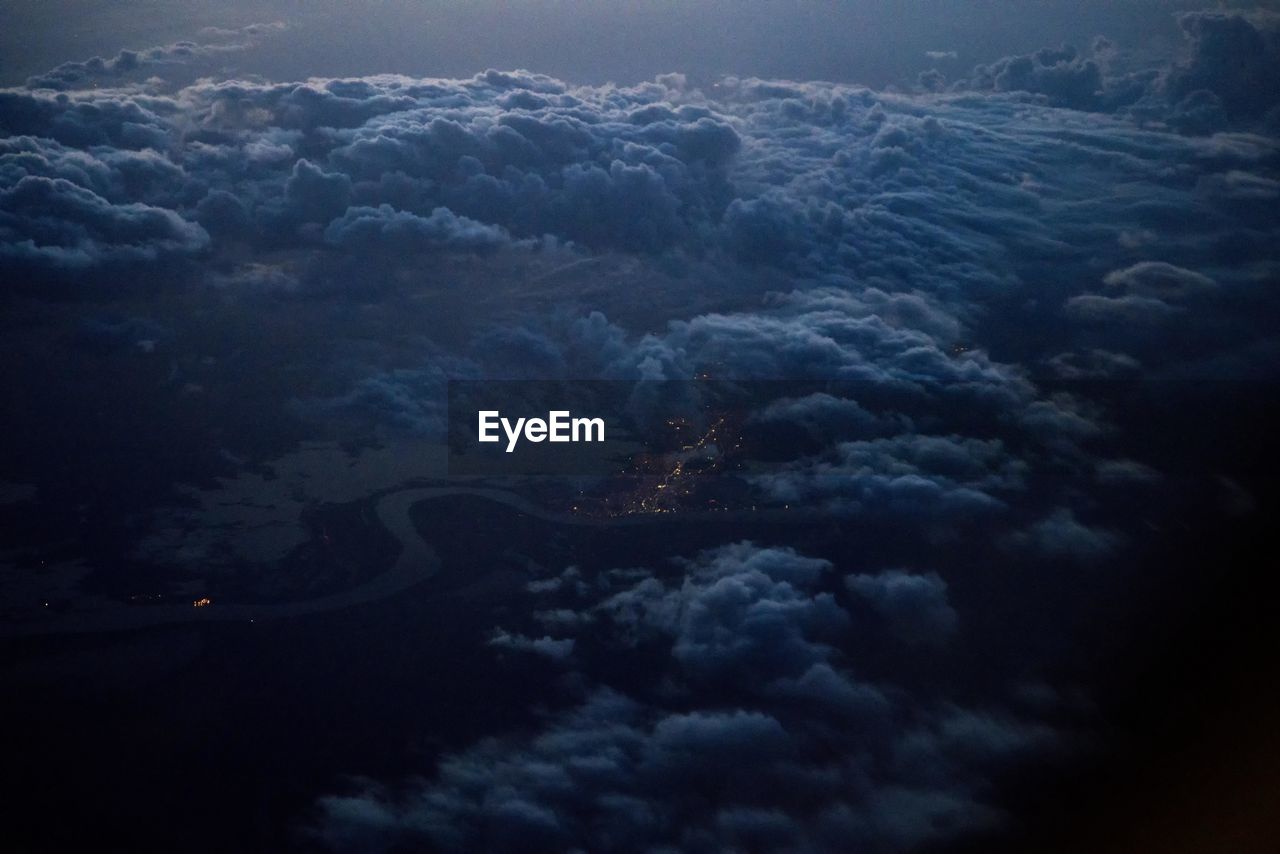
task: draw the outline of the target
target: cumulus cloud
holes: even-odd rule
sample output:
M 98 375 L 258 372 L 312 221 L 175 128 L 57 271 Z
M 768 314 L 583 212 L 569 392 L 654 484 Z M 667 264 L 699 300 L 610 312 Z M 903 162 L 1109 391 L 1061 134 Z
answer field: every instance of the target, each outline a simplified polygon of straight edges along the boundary
M 1133 324 L 1149 324 L 1161 322 L 1178 313 L 1179 309 L 1160 299 L 1135 295 L 1113 297 L 1094 294 L 1086 294 L 1070 298 L 1064 307 L 1068 316 L 1082 321 Z
M 172 211 L 136 202 L 114 204 L 91 190 L 64 178 L 24 175 L 11 186 L 0 188 L 0 259 L 20 269 L 27 267 L 73 272 L 102 265 L 152 261 L 171 255 L 192 254 L 207 247 L 209 235 L 197 224 L 186 221 Z
M 792 463 L 779 472 L 755 476 L 755 482 L 773 502 L 793 504 L 818 503 L 831 512 L 904 515 L 958 518 L 1000 511 L 1006 504 L 1002 497 L 1022 490 L 1025 465 L 1009 455 L 999 440 L 983 440 L 953 436 L 927 436 L 906 434 L 888 438 L 840 443 L 829 454 Z
M 655 632 L 673 639 L 672 655 L 679 664 L 697 677 L 740 684 L 747 676 L 756 679 L 802 676 L 812 665 L 828 660 L 832 653 L 821 641 L 838 636 L 848 619 L 829 594 L 812 592 L 820 575 L 830 569 L 828 562 L 803 557 L 789 550 L 759 549 L 748 543 L 740 543 L 705 554 L 688 565 L 689 578 L 679 589 L 669 590 L 651 578 L 613 595 L 598 607 L 616 623 L 633 635 Z
M 1103 84 L 1102 69 L 1094 58 L 1081 56 L 1074 47 L 1065 46 L 1057 49 L 1045 48 L 1029 54 L 1008 57 L 991 64 L 977 67 L 967 85 L 977 89 L 1001 92 L 1023 92 L 1045 96 L 1052 104 L 1080 109 L 1092 109 L 1098 104 Z
M 875 435 L 902 426 L 902 422 L 886 421 L 863 407 L 852 397 L 836 396 L 826 392 L 817 392 L 800 398 L 783 397 L 772 401 L 751 417 L 752 424 L 766 429 L 791 428 L 801 430 L 804 438 L 823 447 L 838 439 L 849 439 Z M 799 443 L 793 439 L 790 446 L 795 446 Z
M 1160 122 L 1188 134 L 1209 134 L 1233 127 L 1265 126 L 1274 129 L 1280 98 L 1268 82 L 1280 74 L 1280 15 L 1267 10 L 1218 10 L 1182 12 L 1176 16 L 1186 42 L 1181 56 L 1166 67 L 1151 67 L 1113 71 L 1112 66 L 1133 64 L 1113 62 L 1119 48 L 1104 38 L 1097 39 L 1086 53 L 1069 44 L 1005 58 L 974 68 L 969 77 L 954 84 L 956 90 L 1019 93 L 1039 98 L 1057 106 L 1089 111 L 1129 113 L 1144 120 Z M 921 78 L 921 88 L 937 91 L 941 80 Z
M 852 86 L 726 78 L 711 97 L 672 77 L 633 87 L 579 87 L 531 72 L 487 72 L 467 80 L 418 80 L 393 76 L 286 83 L 202 81 L 169 95 L 126 91 L 0 91 L 0 129 L 25 146 L 2 175 L 10 184 L 27 175 L 58 175 L 112 202 L 159 207 L 206 230 L 213 251 L 245 243 L 276 249 L 359 251 L 356 243 L 418 239 L 447 250 L 553 237 L 584 249 L 725 254 L 732 262 L 776 267 L 878 305 L 869 309 L 892 323 L 912 325 L 947 347 L 974 318 L 974 304 L 1016 290 L 1028 265 L 1080 263 L 1101 237 L 1098 222 L 1114 233 L 1157 234 L 1191 210 L 1208 232 L 1226 233 L 1234 216 L 1212 200 L 1227 193 L 1266 195 L 1271 179 L 1242 137 L 1215 137 L 1212 152 L 1126 123 L 1077 124 L 1046 107 L 1036 126 L 1009 96 L 1042 88 L 1076 100 L 1093 61 L 1065 50 L 989 68 L 970 85 L 990 95 L 891 96 Z M 1190 199 L 1173 175 L 1199 173 L 1204 194 Z M 151 248 L 134 241 L 138 254 L 173 255 L 173 241 Z M 1133 189 L 1122 196 L 1101 192 L 1116 185 Z M 1165 262 L 1194 270 L 1182 256 Z
M 325 415 L 354 420 L 393 433 L 400 433 L 439 439 L 447 433 L 447 391 L 449 379 L 475 378 L 475 366 L 465 360 L 438 352 L 429 365 L 419 369 L 398 368 L 372 373 L 359 379 L 346 394 L 319 400 L 295 401 L 295 408 L 305 415 Z
M 88 60 L 66 62 L 47 72 L 28 78 L 26 86 L 33 89 L 67 90 L 102 80 L 110 81 L 137 72 L 152 71 L 198 58 L 242 51 L 255 45 L 262 36 L 285 29 L 283 21 L 263 24 L 252 24 L 239 29 L 207 28 L 201 33 L 214 41 L 201 43 L 185 40 L 142 50 L 122 50 L 110 58 L 94 57 Z
M 638 699 L 608 684 L 593 684 L 584 700 L 548 717 L 533 732 L 486 740 L 443 759 L 433 779 L 398 791 L 372 786 L 323 799 L 314 833 L 337 850 L 382 850 L 425 842 L 448 848 L 486 847 L 494 850 L 637 849 L 721 850 L 733 847 L 820 851 L 861 847 L 902 850 L 988 828 L 1002 820 L 998 809 L 985 801 L 990 772 L 1057 750 L 1062 737 L 1050 727 L 997 710 L 976 710 L 945 703 L 922 715 L 910 711 L 879 686 L 855 678 L 837 646 L 851 619 L 827 588 L 835 580 L 832 564 L 785 549 L 739 543 L 705 552 L 683 563 L 683 577 L 668 581 L 642 570 L 604 574 L 580 590 L 542 584 L 534 595 L 573 602 L 604 617 L 578 643 L 621 645 L 622 650 L 657 643 L 668 649 L 673 669 L 666 674 L 671 702 Z M 943 636 L 955 627 L 944 586 L 936 576 L 856 575 L 850 583 L 901 629 Z
M 1047 557 L 1086 563 L 1094 562 L 1111 554 L 1120 543 L 1118 536 L 1112 532 L 1082 523 L 1071 508 L 1060 508 L 1034 524 L 1026 531 L 1010 535 L 1010 542 L 1018 547 L 1031 549 Z
M 0 129 L 22 139 L 22 151 L 12 150 L 6 182 L 54 175 L 90 191 L 115 190 L 111 203 L 162 206 L 166 216 L 202 223 L 220 246 L 223 240 L 251 241 L 277 248 L 314 246 L 318 235 L 345 250 L 411 242 L 470 251 L 506 242 L 508 233 L 536 239 L 548 234 L 589 246 L 652 250 L 708 240 L 733 194 L 725 170 L 741 144 L 736 129 L 707 105 L 668 104 L 672 91 L 658 82 L 628 90 L 574 88 L 554 79 L 526 73 L 488 72 L 466 81 L 419 81 L 390 77 L 283 84 L 200 82 L 169 96 L 133 91 L 0 91 Z M 168 250 L 168 243 L 151 248 L 141 235 L 133 244 L 140 255 Z M 66 211 L 68 229 L 80 225 L 73 211 Z
M 1104 278 L 1104 284 L 1139 296 L 1174 301 L 1199 294 L 1213 289 L 1217 284 L 1207 276 L 1163 262 L 1146 261 L 1123 269 L 1110 272 Z
M 385 204 L 377 208 L 351 207 L 327 225 L 324 235 L 326 242 L 335 246 L 357 252 L 411 251 L 438 248 L 445 248 L 478 251 L 492 249 L 510 241 L 504 229 L 484 225 L 465 217 L 459 217 L 445 207 L 437 207 L 426 217 L 396 210 Z
M 1096 379 L 1124 377 L 1134 376 L 1141 368 L 1140 363 L 1131 356 L 1099 349 L 1094 349 L 1083 352 L 1066 352 L 1055 355 L 1048 360 L 1049 367 L 1056 376 L 1069 380 Z
M 496 648 L 535 654 L 554 660 L 563 660 L 572 654 L 575 643 L 574 638 L 555 638 L 544 636 L 536 638 L 518 634 L 513 634 L 498 630 L 489 641 L 489 646 Z
M 1171 98 L 1184 104 L 1208 96 L 1228 114 L 1240 117 L 1258 118 L 1280 106 L 1280 98 L 1271 82 L 1280 76 L 1280 14 L 1261 10 L 1248 12 L 1219 10 L 1182 13 L 1178 20 L 1190 46 L 1188 58 L 1170 70 L 1163 82 Z
M 82 320 L 76 334 L 77 343 L 90 349 L 105 352 L 110 352 L 128 349 L 144 353 L 152 353 L 164 345 L 172 342 L 175 336 L 174 332 L 150 318 L 134 316 L 118 316 L 109 314 L 86 317 Z
M 1280 197 L 1280 181 L 1243 170 L 1231 170 L 1225 173 L 1206 177 L 1201 183 L 1201 187 L 1207 192 L 1238 203 L 1270 203 Z
M 868 600 L 874 609 L 888 624 L 890 632 L 908 643 L 940 643 L 948 639 L 957 629 L 958 617 L 946 598 L 946 583 L 936 573 L 912 574 L 899 570 L 891 570 L 874 575 L 862 574 L 847 577 L 845 581 L 850 591 Z

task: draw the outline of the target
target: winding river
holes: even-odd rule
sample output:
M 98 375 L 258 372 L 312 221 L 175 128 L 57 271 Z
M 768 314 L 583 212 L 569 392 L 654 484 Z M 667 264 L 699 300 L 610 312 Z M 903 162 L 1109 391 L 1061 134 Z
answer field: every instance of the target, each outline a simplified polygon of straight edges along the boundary
M 0 637 L 9 637 L 130 631 L 160 625 L 218 622 L 253 622 L 317 614 L 380 600 L 400 593 L 431 577 L 439 568 L 439 557 L 422 538 L 411 521 L 410 508 L 419 501 L 454 495 L 474 495 L 511 506 L 523 512 L 560 523 L 582 523 L 587 520 L 551 514 L 514 494 L 494 489 L 449 487 L 413 487 L 391 490 L 383 495 L 377 506 L 378 521 L 400 542 L 401 550 L 393 566 L 379 575 L 344 592 L 291 602 L 271 604 L 223 604 L 215 602 L 201 609 L 188 604 L 162 604 L 147 606 L 120 605 L 89 612 L 60 614 L 50 618 L 0 626 Z

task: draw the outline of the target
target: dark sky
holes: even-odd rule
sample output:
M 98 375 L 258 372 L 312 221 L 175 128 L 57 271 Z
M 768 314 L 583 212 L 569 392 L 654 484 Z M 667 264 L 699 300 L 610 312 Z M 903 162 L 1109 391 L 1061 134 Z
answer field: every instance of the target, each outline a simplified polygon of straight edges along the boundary
M 235 70 L 279 79 L 388 72 L 424 76 L 461 76 L 487 68 L 527 68 L 578 82 L 633 82 L 676 70 L 700 80 L 725 74 L 863 83 L 876 87 L 908 79 L 935 63 L 947 71 L 1065 41 L 1083 45 L 1099 33 L 1127 46 L 1166 49 L 1179 41 L 1171 12 L 1207 5 L 1186 0 L 972 0 L 850 0 L 846 2 L 662 2 L 594 3 L 577 0 L 447 3 L 425 0 L 198 3 L 191 0 L 113 2 L 8 0 L 0 5 L 0 83 L 11 84 L 62 62 L 199 36 L 202 27 L 236 27 L 255 22 L 286 20 L 293 29 L 259 50 L 234 57 Z M 930 60 L 928 51 L 958 52 L 958 60 Z

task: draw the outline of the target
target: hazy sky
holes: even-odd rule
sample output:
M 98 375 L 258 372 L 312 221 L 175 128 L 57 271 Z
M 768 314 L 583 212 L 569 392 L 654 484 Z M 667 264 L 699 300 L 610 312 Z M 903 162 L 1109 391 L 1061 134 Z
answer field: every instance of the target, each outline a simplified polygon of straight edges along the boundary
M 233 27 L 259 21 L 288 20 L 294 29 L 257 50 L 234 56 L 234 71 L 280 78 L 389 72 L 430 76 L 468 75 L 488 67 L 523 67 L 580 82 L 631 82 L 669 71 L 681 71 L 700 79 L 728 74 L 860 82 L 876 86 L 907 79 L 931 65 L 967 67 L 1005 55 L 1067 40 L 1083 44 L 1100 32 L 1129 47 L 1166 47 L 1179 41 L 1171 11 L 1215 5 L 1201 0 L 853 0 L 846 2 L 765 2 L 761 0 L 603 3 L 580 0 L 526 0 L 449 3 L 420 0 L 201 3 L 190 0 L 126 0 L 122 2 L 7 0 L 0 6 L 0 83 L 12 84 L 58 63 L 200 36 L 202 27 Z M 958 59 L 929 60 L 927 51 L 957 51 Z

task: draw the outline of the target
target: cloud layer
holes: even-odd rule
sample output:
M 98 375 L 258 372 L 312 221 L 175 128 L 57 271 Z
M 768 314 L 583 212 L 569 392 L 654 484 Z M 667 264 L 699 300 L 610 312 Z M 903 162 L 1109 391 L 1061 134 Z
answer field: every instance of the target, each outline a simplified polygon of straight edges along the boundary
M 701 90 L 676 73 L 636 86 L 580 86 L 528 71 L 489 71 L 460 80 L 382 76 L 285 82 L 212 78 L 175 88 L 138 77 L 258 35 L 256 31 L 64 65 L 0 97 L 0 282 L 23 299 L 103 299 L 137 290 L 214 288 L 229 301 L 265 298 L 351 317 L 386 302 L 388 316 L 435 288 L 475 298 L 507 274 L 521 281 L 503 309 L 475 318 L 460 310 L 384 340 L 338 330 L 317 349 L 326 393 L 290 402 L 312 424 L 356 416 L 377 436 L 441 436 L 449 378 L 605 378 L 637 383 L 636 406 L 666 413 L 644 395 L 643 380 L 779 380 L 778 393 L 746 418 L 748 428 L 796 438 L 746 479 L 752 507 L 804 510 L 866 549 L 931 549 L 938 559 L 913 563 L 848 554 L 838 559 L 762 540 L 684 552 L 673 565 L 554 569 L 537 578 L 480 644 L 486 656 L 530 656 L 571 685 L 529 726 L 452 752 L 423 780 L 403 785 L 371 783 L 321 802 L 314 832 L 335 848 L 390 851 L 403 844 L 470 849 L 907 850 L 995 827 L 1002 775 L 1069 747 L 1071 731 L 1013 699 L 1033 665 L 999 671 L 972 693 L 924 690 L 909 674 L 962 659 L 984 614 L 954 598 L 956 575 L 997 559 L 1008 573 L 1079 573 L 1116 568 L 1135 534 L 1120 506 L 1164 476 L 1125 441 L 1087 384 L 1130 377 L 1275 375 L 1280 176 L 1277 126 L 1280 24 L 1266 13 L 1206 12 L 1183 15 L 1184 54 L 1144 68 L 1107 41 L 1004 58 L 951 83 L 932 73 L 912 92 L 880 92 L 853 85 L 728 77 Z M 98 349 L 171 346 L 168 328 L 145 317 L 85 324 L 79 337 Z M 592 663 L 623 662 L 618 676 Z
M 548 622 L 581 634 L 575 643 L 607 647 L 612 668 L 625 673 L 630 658 L 656 646 L 672 658 L 658 699 L 641 700 L 587 677 L 586 697 L 526 735 L 490 740 L 443 760 L 436 780 L 398 793 L 375 789 L 324 799 L 318 833 L 341 850 L 380 850 L 425 843 L 450 849 L 535 850 L 765 849 L 770 850 L 902 850 L 988 828 L 1000 818 L 998 809 L 984 801 L 994 772 L 1062 749 L 1064 736 L 1046 725 L 1009 714 L 911 701 L 901 688 L 858 679 L 844 653 L 852 619 L 834 591 L 839 575 L 830 562 L 742 541 L 685 560 L 674 581 L 641 569 L 606 573 L 585 588 L 574 570 L 529 585 Z M 896 571 L 848 576 L 847 590 L 868 600 L 892 633 L 912 644 L 943 644 L 957 628 L 940 578 Z M 575 638 L 515 643 L 503 632 L 500 646 L 547 653 L 573 647 Z

